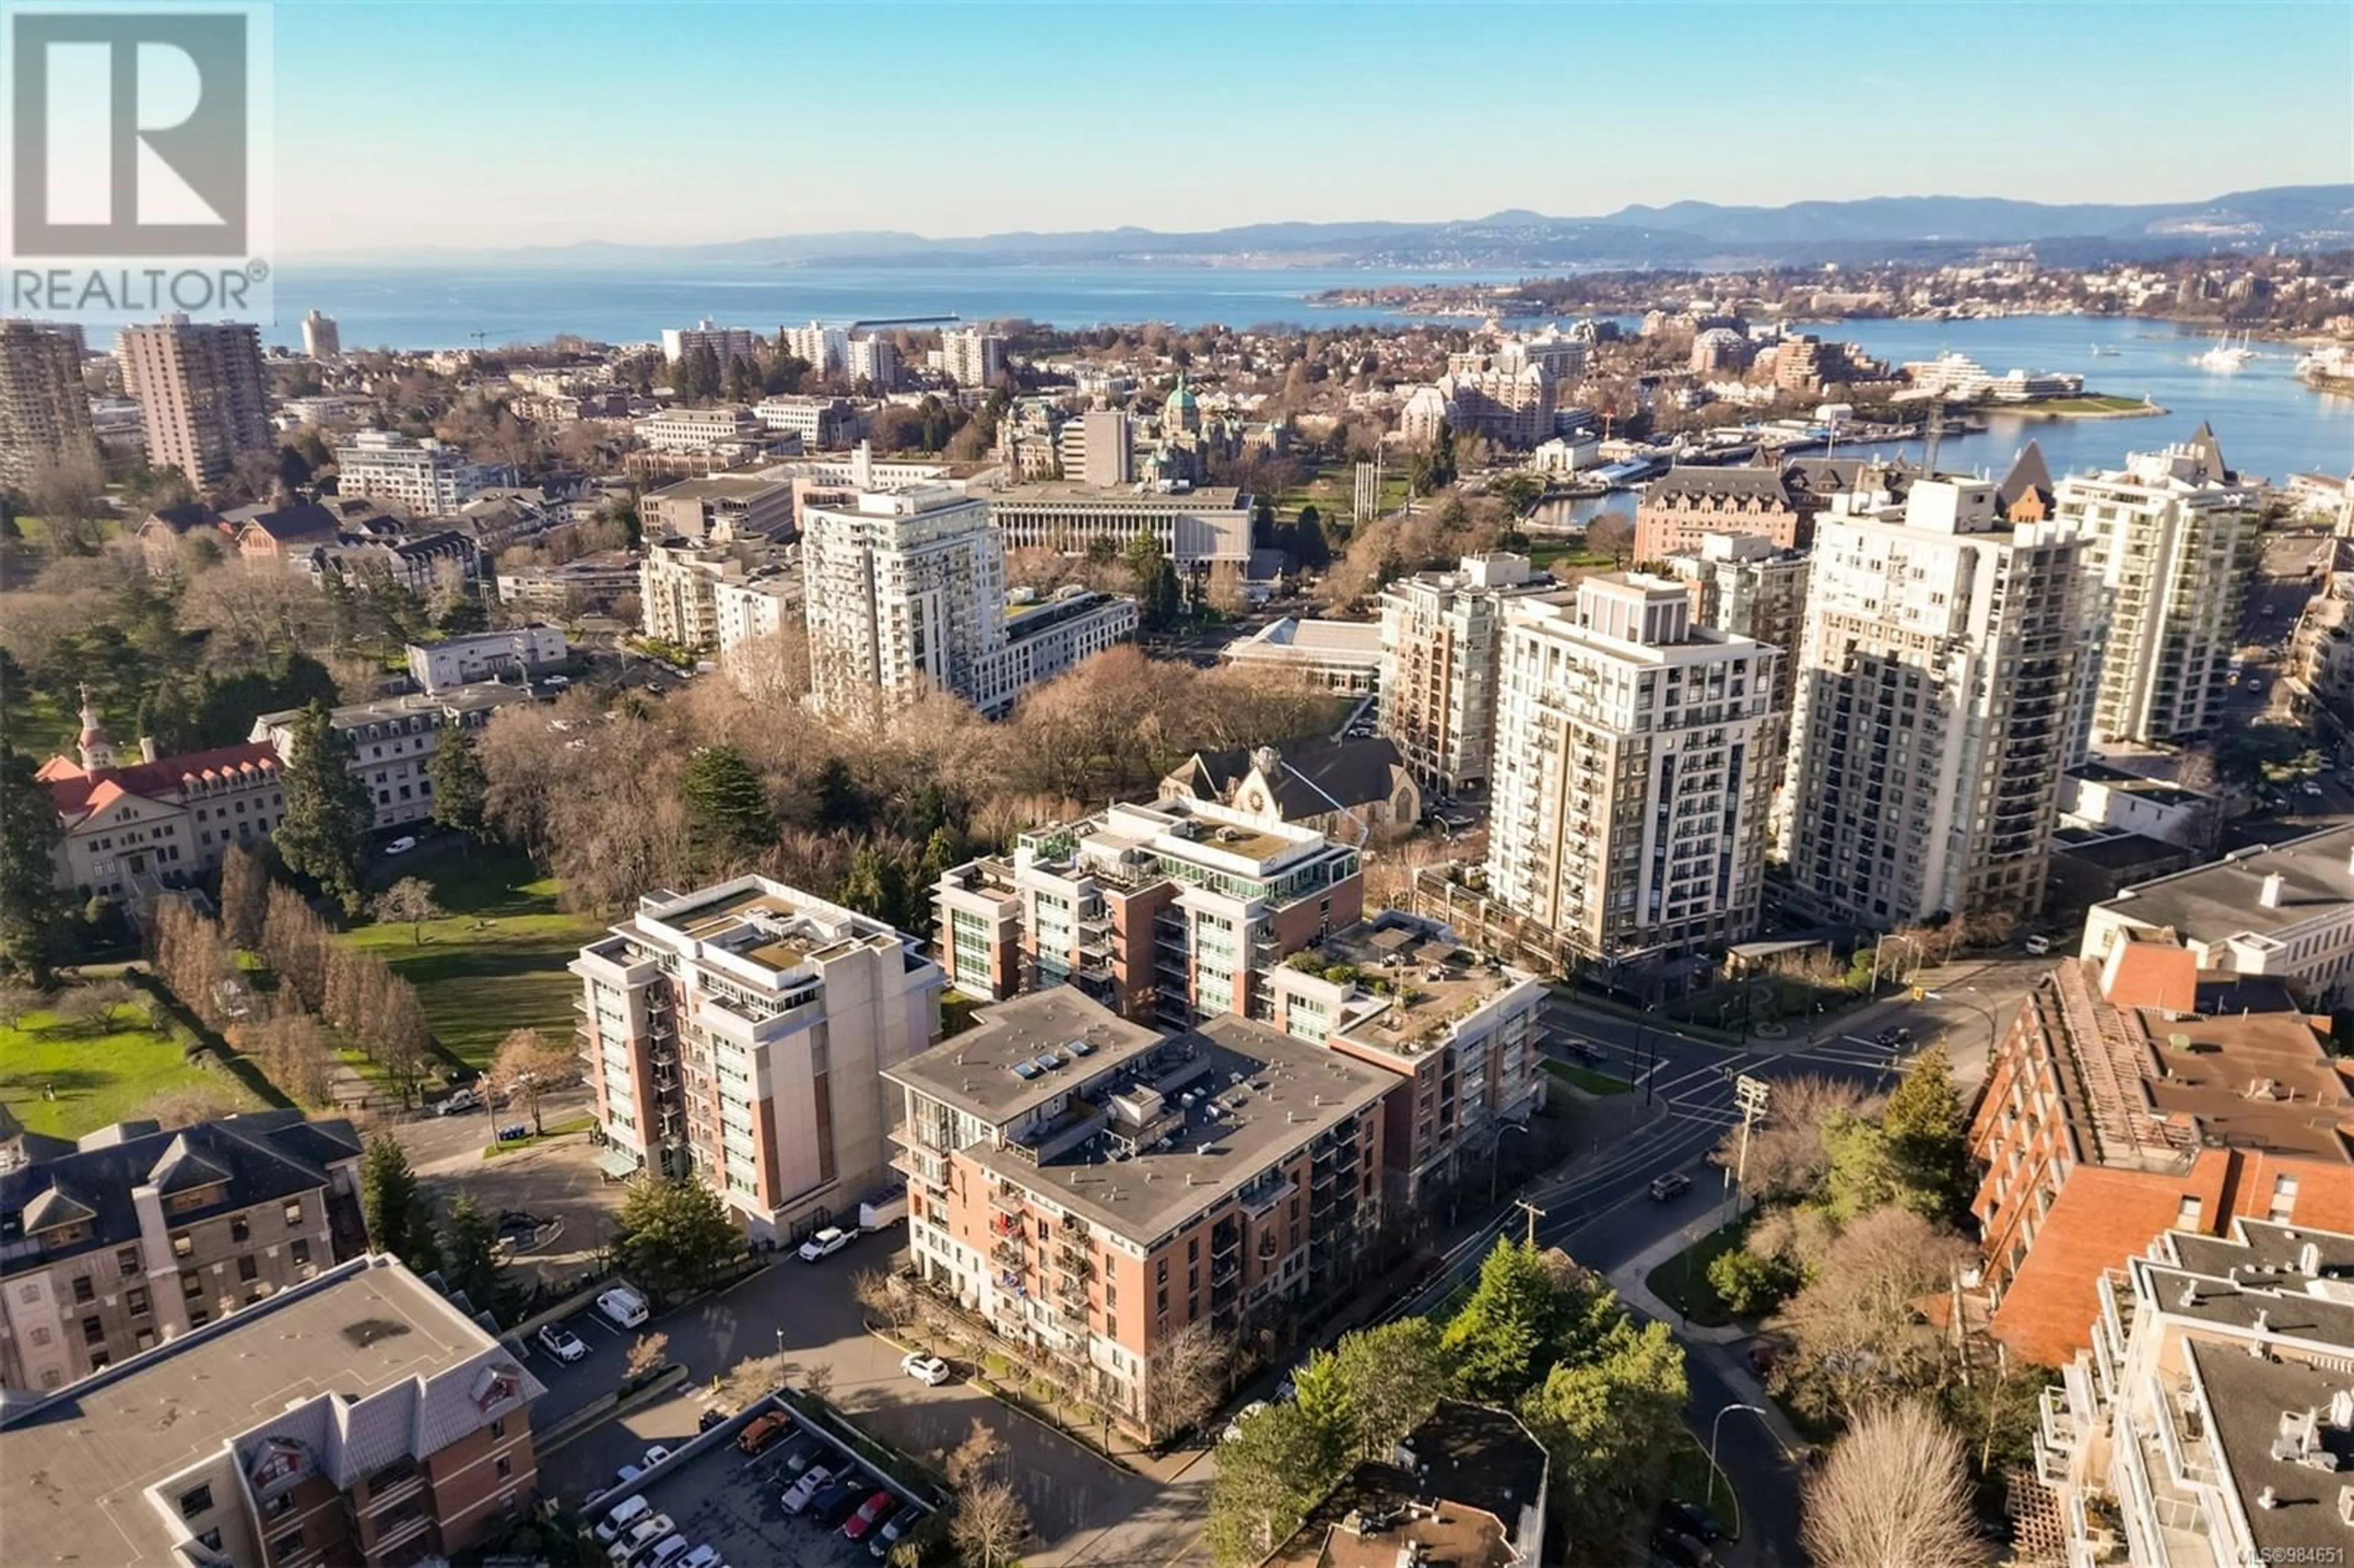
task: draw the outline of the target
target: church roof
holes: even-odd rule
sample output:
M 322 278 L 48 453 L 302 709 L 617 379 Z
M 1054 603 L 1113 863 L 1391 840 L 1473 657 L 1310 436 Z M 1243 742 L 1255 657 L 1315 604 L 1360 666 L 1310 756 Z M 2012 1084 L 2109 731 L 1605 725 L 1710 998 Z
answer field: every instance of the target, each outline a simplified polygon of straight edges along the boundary
M 2227 482 L 2233 477 L 2226 463 L 2217 438 L 2209 422 L 2202 420 L 2186 443 L 2199 457 L 2208 477 L 2219 482 Z
M 2052 481 L 2038 442 L 2031 440 L 2020 452 L 1997 491 L 1998 510 L 2007 516 L 2020 500 L 2031 494 L 2040 495 L 2048 510 L 2053 496 Z

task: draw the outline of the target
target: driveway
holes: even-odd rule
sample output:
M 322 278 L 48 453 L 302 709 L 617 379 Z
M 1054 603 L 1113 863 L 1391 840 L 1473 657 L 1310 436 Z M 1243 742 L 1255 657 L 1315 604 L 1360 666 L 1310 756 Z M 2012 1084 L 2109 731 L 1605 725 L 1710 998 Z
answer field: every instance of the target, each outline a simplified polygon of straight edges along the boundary
M 957 1380 L 934 1389 L 917 1383 L 899 1372 L 899 1352 L 867 1332 L 850 1282 L 860 1270 L 890 1266 L 902 1238 L 889 1233 L 868 1237 L 827 1261 L 808 1266 L 790 1256 L 717 1296 L 693 1302 L 647 1326 L 668 1335 L 667 1357 L 688 1367 L 693 1379 L 681 1396 L 631 1413 L 540 1460 L 544 1484 L 569 1500 L 607 1483 L 620 1465 L 637 1461 L 648 1446 L 693 1436 L 714 1376 L 748 1357 L 783 1352 L 794 1361 L 828 1368 L 832 1403 L 881 1439 L 935 1465 L 981 1421 L 991 1427 L 1006 1446 L 1008 1470 L 1021 1490 L 1043 1544 L 1023 1556 L 1031 1564 L 1160 1567 L 1192 1552 L 1206 1506 L 1210 1466 L 1197 1463 L 1169 1484 L 1123 1469 Z M 554 1359 L 540 1351 L 533 1368 L 546 1382 Z M 574 1374 L 603 1362 L 601 1347 Z
M 607 1180 L 596 1166 L 600 1150 L 584 1133 L 571 1134 L 488 1159 L 482 1157 L 495 1124 L 529 1118 L 504 1110 L 425 1118 L 398 1124 L 393 1129 L 426 1192 L 441 1205 L 463 1191 L 493 1221 L 512 1210 L 546 1222 L 534 1239 L 516 1247 L 509 1259 L 515 1266 L 535 1271 L 549 1283 L 567 1280 L 585 1273 L 611 1237 L 624 1187 Z M 541 1115 L 552 1126 L 585 1109 L 586 1098 L 576 1096 L 547 1101 Z

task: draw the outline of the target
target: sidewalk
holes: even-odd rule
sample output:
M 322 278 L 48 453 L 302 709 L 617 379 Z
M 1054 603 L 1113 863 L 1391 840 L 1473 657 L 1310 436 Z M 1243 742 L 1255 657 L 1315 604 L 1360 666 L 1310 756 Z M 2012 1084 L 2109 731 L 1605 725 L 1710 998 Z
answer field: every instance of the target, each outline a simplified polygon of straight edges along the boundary
M 1803 1454 L 1809 1446 L 1771 1398 L 1744 1355 L 1731 1348 L 1752 1336 L 1742 1326 L 1705 1327 L 1682 1323 L 1676 1309 L 1655 1295 L 1647 1285 L 1650 1272 L 1714 1231 L 1723 1222 L 1713 1213 L 1691 1223 L 1656 1243 L 1606 1276 L 1623 1301 L 1643 1315 L 1668 1324 L 1691 1354 L 1705 1358 L 1717 1376 L 1743 1401 L 1758 1406 L 1764 1413 L 1761 1418 L 1787 1455 Z

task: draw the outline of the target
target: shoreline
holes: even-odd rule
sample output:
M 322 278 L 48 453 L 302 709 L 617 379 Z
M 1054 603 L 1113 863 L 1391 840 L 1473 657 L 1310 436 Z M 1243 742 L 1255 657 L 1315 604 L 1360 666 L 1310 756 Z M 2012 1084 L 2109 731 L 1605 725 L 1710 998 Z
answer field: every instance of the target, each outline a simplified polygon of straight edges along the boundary
M 2003 417 L 2036 421 L 2106 420 L 2165 416 L 2172 411 L 2168 408 L 2147 399 L 2137 405 L 2120 408 L 2072 408 L 2025 404 L 2013 406 L 1989 406 L 1980 410 L 1990 418 Z

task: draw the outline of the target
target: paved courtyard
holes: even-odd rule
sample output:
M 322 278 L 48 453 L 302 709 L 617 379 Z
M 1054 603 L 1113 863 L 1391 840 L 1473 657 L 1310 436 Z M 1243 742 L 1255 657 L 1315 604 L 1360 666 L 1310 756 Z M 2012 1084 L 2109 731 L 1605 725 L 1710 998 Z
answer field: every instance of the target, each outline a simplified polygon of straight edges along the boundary
M 601 1150 L 580 1132 L 487 1159 L 482 1156 L 496 1124 L 529 1118 L 503 1109 L 421 1118 L 398 1123 L 393 1128 L 427 1192 L 440 1204 L 462 1190 L 494 1221 L 508 1211 L 527 1213 L 546 1223 L 534 1239 L 518 1243 L 510 1261 L 552 1282 L 568 1279 L 588 1269 L 598 1251 L 610 1241 L 624 1188 L 607 1180 L 596 1164 Z M 552 1126 L 586 1109 L 585 1098 L 550 1098 L 541 1115 Z

